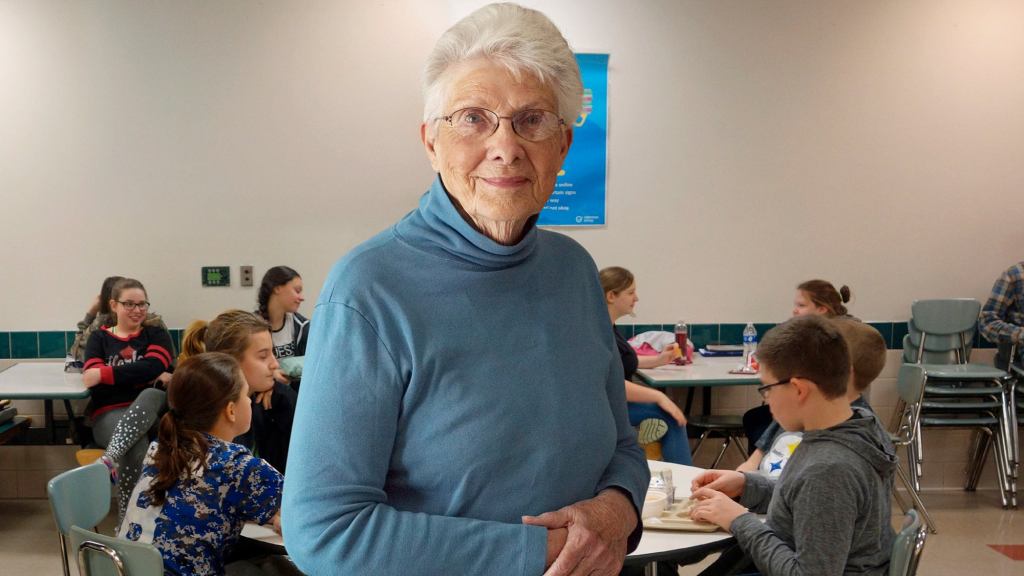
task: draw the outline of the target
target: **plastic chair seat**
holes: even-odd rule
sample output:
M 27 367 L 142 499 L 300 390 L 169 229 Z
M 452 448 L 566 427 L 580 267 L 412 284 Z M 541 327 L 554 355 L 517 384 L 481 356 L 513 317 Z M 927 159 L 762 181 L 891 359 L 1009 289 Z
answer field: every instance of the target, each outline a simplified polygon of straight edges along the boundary
M 959 416 L 953 415 L 943 416 L 927 414 L 921 415 L 921 425 L 933 427 L 994 427 L 999 425 L 999 419 L 993 416 L 989 417 L 983 416 Z
M 1007 372 L 984 364 L 972 363 L 967 364 L 922 364 L 928 378 L 933 379 L 974 380 L 997 380 L 1005 378 L 1008 376 Z
M 990 383 L 983 382 L 978 384 L 970 383 L 946 384 L 933 384 L 925 386 L 925 394 L 936 396 L 953 396 L 957 397 L 1001 395 L 1004 390 L 1002 386 Z
M 940 411 L 944 410 L 961 411 L 973 411 L 996 410 L 1000 409 L 1002 404 L 998 399 L 985 400 L 953 401 L 939 401 L 927 399 L 922 402 L 922 409 L 930 411 Z

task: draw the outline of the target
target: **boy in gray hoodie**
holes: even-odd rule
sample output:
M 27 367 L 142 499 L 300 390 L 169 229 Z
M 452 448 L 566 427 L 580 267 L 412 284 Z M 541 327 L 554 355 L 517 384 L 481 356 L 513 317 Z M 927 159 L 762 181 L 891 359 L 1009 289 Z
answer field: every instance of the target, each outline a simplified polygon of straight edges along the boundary
M 870 411 L 851 406 L 845 395 L 851 371 L 848 348 L 836 328 L 816 315 L 793 318 L 769 331 L 758 348 L 762 385 L 759 389 L 774 417 L 787 431 L 801 431 L 805 435 L 777 481 L 759 474 L 709 469 L 694 480 L 692 497 L 697 500 L 692 513 L 693 518 L 715 523 L 734 535 L 738 544 L 760 572 L 768 576 L 793 575 L 825 576 L 847 574 L 886 575 L 894 536 L 891 524 L 890 496 L 896 463 L 895 449 L 881 424 Z M 768 512 L 763 523 L 753 514 Z

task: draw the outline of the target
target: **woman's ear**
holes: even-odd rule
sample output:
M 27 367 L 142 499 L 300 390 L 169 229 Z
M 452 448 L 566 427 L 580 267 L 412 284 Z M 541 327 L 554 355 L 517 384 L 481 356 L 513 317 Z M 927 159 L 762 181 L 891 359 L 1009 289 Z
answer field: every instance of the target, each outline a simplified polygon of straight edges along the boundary
M 611 304 L 614 300 L 616 293 L 613 291 L 609 291 L 605 293 L 606 300 L 606 304 Z
M 224 409 L 223 414 L 226 419 L 229 423 L 234 424 L 237 418 L 236 413 L 236 405 L 235 401 L 231 401 L 227 403 Z

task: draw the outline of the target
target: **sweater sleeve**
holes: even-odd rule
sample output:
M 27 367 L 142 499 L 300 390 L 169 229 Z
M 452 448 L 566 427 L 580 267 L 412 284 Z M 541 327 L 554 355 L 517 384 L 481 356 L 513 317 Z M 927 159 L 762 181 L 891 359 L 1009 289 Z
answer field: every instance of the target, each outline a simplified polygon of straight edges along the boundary
M 627 493 L 635 507 L 637 522 L 627 542 L 627 553 L 636 549 L 643 532 L 643 527 L 640 520 L 643 503 L 650 480 L 650 473 L 645 454 L 639 447 L 635 430 L 629 423 L 622 373 L 621 360 L 618 353 L 614 353 L 609 367 L 606 387 L 609 403 L 616 422 L 617 434 L 616 450 L 597 487 L 597 492 L 609 488 L 617 488 Z
M 856 500 L 861 489 L 849 473 L 835 466 L 818 466 L 805 469 L 799 480 L 786 490 L 788 497 L 780 495 L 784 500 L 776 505 L 789 506 L 793 517 L 793 539 L 795 548 L 777 535 L 768 523 L 763 523 L 753 514 L 745 514 L 734 520 L 730 528 L 737 541 L 762 573 L 783 576 L 838 576 L 843 574 L 858 520 Z
M 317 307 L 295 419 L 284 493 L 283 532 L 290 556 L 305 574 L 401 574 L 412 570 L 424 574 L 482 574 L 537 575 L 542 574 L 546 551 L 546 529 L 539 527 L 404 511 L 391 507 L 384 489 L 398 427 L 405 384 L 387 344 L 381 341 L 370 322 L 352 308 L 338 303 L 322 303 Z

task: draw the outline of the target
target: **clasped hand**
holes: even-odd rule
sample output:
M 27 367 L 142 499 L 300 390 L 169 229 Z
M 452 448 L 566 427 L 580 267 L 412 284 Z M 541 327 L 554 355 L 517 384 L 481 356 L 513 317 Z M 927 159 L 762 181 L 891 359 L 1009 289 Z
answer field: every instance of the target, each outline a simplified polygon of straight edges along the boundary
M 691 519 L 714 523 L 728 532 L 733 521 L 748 510 L 733 499 L 742 495 L 745 484 L 745 478 L 742 473 L 728 470 L 707 470 L 695 478 L 691 485 L 691 497 L 696 501 L 691 511 Z
M 618 490 L 611 489 L 603 491 L 595 497 L 539 516 L 523 516 L 523 523 L 548 528 L 548 555 L 546 576 L 617 575 L 621 569 L 626 553 L 627 539 L 637 525 L 637 514 L 631 501 Z

